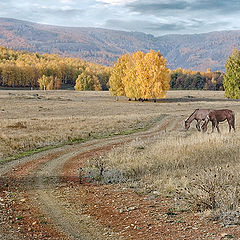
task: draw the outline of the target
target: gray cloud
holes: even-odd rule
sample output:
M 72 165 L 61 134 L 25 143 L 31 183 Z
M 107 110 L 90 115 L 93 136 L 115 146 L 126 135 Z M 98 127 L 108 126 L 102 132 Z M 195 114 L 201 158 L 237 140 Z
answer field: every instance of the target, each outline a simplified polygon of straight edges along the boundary
M 42 23 L 54 25 L 58 25 L 73 26 L 79 20 L 79 16 L 83 16 L 86 12 L 87 6 L 87 1 L 80 6 L 84 6 L 81 8 L 75 5 L 74 0 L 71 6 L 71 1 L 70 3 L 62 1 L 61 5 L 59 1 L 53 0 L 45 1 L 41 0 L 31 1 L 26 1 L 21 0 L 17 1 L 5 0 L 1 0 L 0 5 L 0 17 L 6 17 L 29 21 Z
M 153 1 L 141 0 L 140 1 L 136 1 L 125 5 L 131 11 L 136 12 L 140 14 L 157 14 L 159 15 L 165 12 L 169 12 L 168 13 L 176 11 L 182 11 L 183 14 L 186 10 L 188 12 L 197 11 L 201 11 L 202 13 L 212 11 L 222 13 L 231 14 L 234 12 L 239 12 L 240 10 L 240 1 L 236 0 L 230 0 L 226 1 L 220 0 L 195 0 L 191 1 L 183 0 L 172 1 L 168 0 L 157 0 Z
M 240 0 L 159 0 L 150 0 L 122 1 L 122 4 L 112 4 L 106 0 L 74 0 L 70 1 L 50 0 L 0 0 L 0 17 L 7 17 L 54 25 L 73 26 L 100 27 L 130 31 L 139 31 L 153 34 L 159 36 L 159 35 L 175 33 L 196 33 L 223 30 L 237 29 L 240 24 L 240 19 L 238 22 L 238 18 L 240 11 Z
M 146 1 L 142 1 L 138 2 L 138 1 L 126 5 L 129 9 L 131 11 L 143 14 L 160 14 L 160 11 L 165 11 L 174 10 L 172 11 L 179 10 L 183 10 L 187 8 L 188 6 L 187 2 L 183 1 L 172 2 L 168 2 L 162 3 L 164 2 L 157 3 L 156 1 L 151 3 L 150 1 L 150 3 Z
M 159 23 L 148 21 L 135 20 L 133 21 L 110 19 L 106 21 L 105 26 L 107 28 L 117 28 L 120 30 L 136 31 L 151 32 L 159 31 L 164 32 L 173 32 L 181 30 L 184 30 L 185 28 L 184 24 L 180 23 L 163 23 L 159 22 Z
M 111 28 L 119 30 L 135 31 L 151 33 L 152 34 L 157 35 L 159 35 L 155 33 L 161 33 L 160 35 L 166 34 L 185 33 L 189 33 L 208 32 L 208 30 L 213 31 L 218 27 L 225 26 L 223 25 L 227 26 L 228 24 L 229 23 L 224 21 L 211 23 L 210 22 L 196 19 L 186 20 L 188 21 L 180 20 L 172 23 L 168 23 L 148 21 L 137 20 L 131 21 L 125 20 L 109 19 L 109 21 L 108 19 L 103 27 L 107 28 Z
M 174 1 L 170 0 L 140 0 L 138 1 L 132 2 L 125 5 L 129 12 L 143 18 L 147 19 L 151 19 L 154 26 L 157 20 L 166 24 L 163 25 L 164 33 L 161 27 L 156 29 L 154 33 L 154 28 L 148 28 L 151 33 L 155 34 L 159 35 L 163 34 L 168 31 L 170 33 L 174 32 L 177 33 L 190 33 L 207 32 L 211 31 L 235 29 L 238 25 L 238 15 L 240 11 L 240 0 L 230 0 L 226 1 L 220 0 L 178 0 Z M 157 24 L 160 26 L 162 24 Z
M 240 11 L 240 1 L 236 0 L 229 0 L 225 1 L 219 0 L 210 0 L 212 1 L 206 0 L 197 0 L 190 4 L 189 5 L 189 10 L 192 11 L 200 11 L 204 10 L 205 11 L 215 11 L 220 13 L 231 14 Z

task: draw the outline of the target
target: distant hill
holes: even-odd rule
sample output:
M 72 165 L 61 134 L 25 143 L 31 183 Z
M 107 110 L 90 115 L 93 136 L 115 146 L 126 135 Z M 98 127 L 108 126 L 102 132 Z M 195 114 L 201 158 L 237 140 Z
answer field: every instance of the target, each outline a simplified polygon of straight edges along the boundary
M 0 18 L 0 45 L 17 50 L 26 50 L 31 52 L 48 53 L 55 53 L 62 56 L 77 57 L 100 64 L 107 65 L 112 65 L 115 60 L 124 53 L 130 53 L 139 50 L 146 52 L 151 49 L 160 50 L 163 55 L 167 60 L 168 65 L 171 69 L 175 69 L 179 67 L 186 69 L 201 70 L 205 71 L 208 67 L 213 71 L 218 70 L 225 71 L 224 65 L 228 56 L 231 54 L 234 47 L 240 48 L 240 31 L 228 31 L 214 32 L 203 34 L 181 35 L 167 35 L 159 37 L 155 37 L 150 34 L 146 34 L 138 32 L 131 32 L 119 31 L 96 28 L 70 27 L 62 27 L 38 24 L 14 19 Z

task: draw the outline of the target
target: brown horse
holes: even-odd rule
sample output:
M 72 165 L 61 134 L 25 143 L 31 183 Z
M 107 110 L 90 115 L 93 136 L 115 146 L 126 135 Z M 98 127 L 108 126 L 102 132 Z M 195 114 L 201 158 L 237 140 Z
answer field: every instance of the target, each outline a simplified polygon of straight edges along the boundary
M 206 132 L 207 130 L 207 126 L 210 120 L 212 123 L 212 132 L 214 132 L 215 126 L 220 134 L 219 123 L 219 122 L 223 122 L 223 121 L 227 120 L 229 125 L 229 133 L 231 130 L 231 128 L 233 128 L 235 132 L 235 115 L 233 111 L 228 109 L 222 109 L 220 110 L 213 110 L 207 115 L 203 124 L 202 127 L 203 132 Z
M 200 125 L 201 121 L 204 121 L 206 117 L 209 113 L 212 110 L 208 109 L 196 109 L 185 121 L 185 129 L 188 130 L 192 121 L 195 120 L 197 121 L 196 127 L 198 131 L 201 131 Z

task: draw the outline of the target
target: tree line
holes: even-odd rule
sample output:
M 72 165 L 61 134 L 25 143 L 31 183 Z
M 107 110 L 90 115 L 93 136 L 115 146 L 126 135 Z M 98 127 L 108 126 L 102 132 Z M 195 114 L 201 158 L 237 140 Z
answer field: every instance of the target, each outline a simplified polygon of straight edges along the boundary
M 232 55 L 228 57 L 225 66 L 226 70 L 225 74 L 219 71 L 212 72 L 208 68 L 206 72 L 201 72 L 181 69 L 171 70 L 167 68 L 166 59 L 158 52 L 151 50 L 147 54 L 140 51 L 130 54 L 125 54 L 119 58 L 112 68 L 92 63 L 76 58 L 63 58 L 56 54 L 47 54 L 31 53 L 24 51 L 15 51 L 4 47 L 0 47 L 0 87 L 24 87 L 45 89 L 49 90 L 54 89 L 60 89 L 63 84 L 68 84 L 74 86 L 75 90 L 109 90 L 112 95 L 119 96 L 124 95 L 130 98 L 142 99 L 157 98 L 164 98 L 168 89 L 225 90 L 225 96 L 229 98 L 240 98 L 240 50 L 234 49 Z
M 62 84 L 66 84 L 75 85 L 75 90 L 107 90 L 108 88 L 107 84 L 110 76 L 110 68 L 92 63 L 87 62 L 83 60 L 75 58 L 64 58 L 54 54 L 47 54 L 31 53 L 24 51 L 16 51 L 2 47 L 0 47 L 0 86 L 5 87 L 24 87 L 46 89 L 50 90 L 53 89 L 60 89 Z
M 224 73 L 220 72 L 221 71 L 211 72 L 210 69 L 207 69 L 207 72 L 203 72 L 188 70 L 186 70 L 179 68 L 178 69 L 171 71 L 171 78 L 170 85 L 171 89 L 193 90 L 222 90 L 224 89 L 223 82 L 224 77 Z

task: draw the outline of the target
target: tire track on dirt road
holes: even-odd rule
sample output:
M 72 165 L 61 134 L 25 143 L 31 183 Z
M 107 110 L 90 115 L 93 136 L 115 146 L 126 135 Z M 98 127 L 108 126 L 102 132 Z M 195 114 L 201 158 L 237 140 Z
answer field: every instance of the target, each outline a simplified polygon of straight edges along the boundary
M 34 189 L 30 193 L 32 199 L 37 199 L 41 210 L 51 216 L 51 218 L 59 230 L 63 232 L 71 239 L 81 240 L 94 239 L 115 239 L 112 233 L 109 238 L 107 236 L 103 237 L 104 232 L 102 231 L 102 227 L 97 224 L 94 220 L 78 211 L 77 208 L 73 208 L 69 205 L 59 199 L 59 193 L 55 190 L 62 186 L 61 177 L 61 173 L 64 163 L 68 161 L 70 157 L 79 154 L 79 151 L 69 153 L 64 155 L 49 162 L 35 172 L 33 176 L 36 180 L 33 185 L 34 185 Z M 84 151 L 84 147 L 80 152 Z M 89 149 L 89 145 L 87 148 Z

